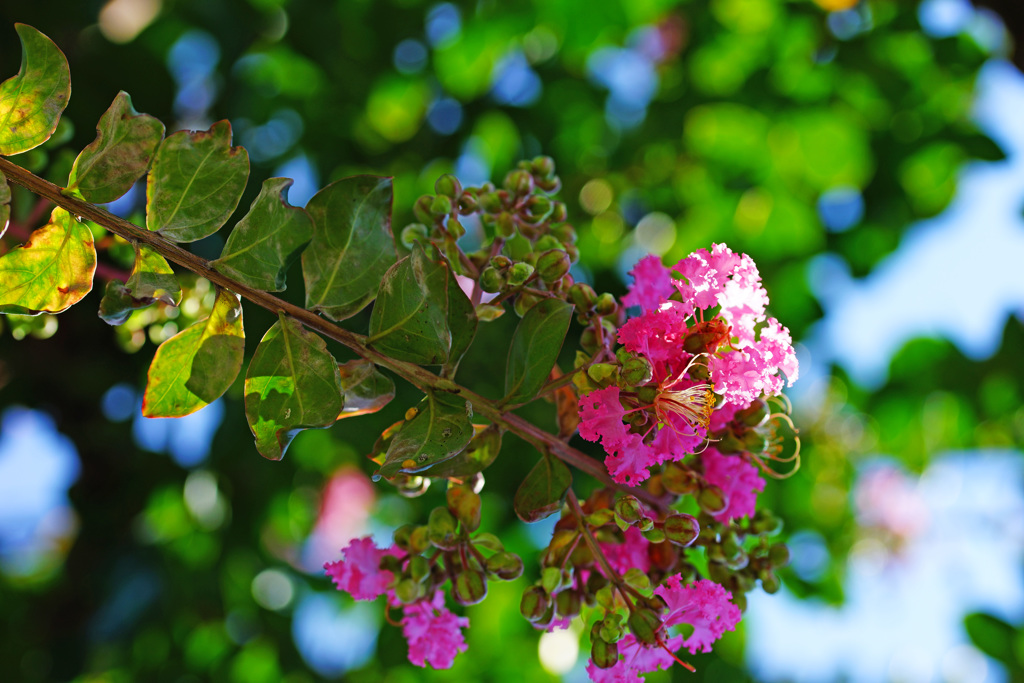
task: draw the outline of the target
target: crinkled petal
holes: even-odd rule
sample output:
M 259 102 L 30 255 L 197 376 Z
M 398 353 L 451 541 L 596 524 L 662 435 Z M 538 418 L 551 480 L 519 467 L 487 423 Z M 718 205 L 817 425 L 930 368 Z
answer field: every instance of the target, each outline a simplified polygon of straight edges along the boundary
M 724 588 L 711 580 L 703 579 L 685 585 L 681 584 L 681 575 L 673 575 L 653 592 L 665 601 L 668 610 L 662 619 L 667 628 L 685 623 L 693 626 L 693 633 L 681 643 L 694 655 L 697 651 L 710 652 L 712 643 L 719 639 L 726 630 L 734 630 L 742 615 L 738 607 L 731 602 L 731 594 Z
M 653 254 L 640 259 L 629 273 L 634 278 L 629 291 L 622 299 L 623 304 L 627 306 L 638 306 L 645 310 L 654 309 L 665 299 L 672 295 L 675 291 L 669 269 L 662 264 L 659 257 Z
M 438 590 L 431 600 L 424 600 L 405 606 L 401 622 L 403 633 L 408 642 L 409 647 L 408 658 L 411 663 L 422 667 L 428 664 L 435 669 L 450 669 L 458 653 L 466 651 L 467 647 L 461 629 L 469 626 L 468 618 L 456 616 L 445 607 L 443 591 Z
M 393 578 L 392 572 L 379 569 L 381 559 L 388 554 L 401 554 L 396 548 L 378 549 L 369 536 L 352 540 L 343 551 L 344 560 L 325 563 L 324 570 L 332 579 L 338 589 L 349 592 L 355 600 L 372 600 L 385 593 Z
M 733 519 L 753 515 L 756 507 L 757 494 L 764 489 L 765 485 L 757 467 L 738 456 L 720 454 L 715 448 L 709 448 L 700 455 L 706 479 L 711 484 L 720 488 L 726 496 L 727 504 L 725 508 L 712 516 L 718 521 L 725 523 Z

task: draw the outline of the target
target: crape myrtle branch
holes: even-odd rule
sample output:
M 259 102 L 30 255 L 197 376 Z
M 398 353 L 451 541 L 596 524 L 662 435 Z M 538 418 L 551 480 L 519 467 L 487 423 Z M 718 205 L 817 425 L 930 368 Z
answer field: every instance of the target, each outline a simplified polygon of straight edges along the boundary
M 541 452 L 553 455 L 569 465 L 590 475 L 605 485 L 629 491 L 650 506 L 665 510 L 670 501 L 642 489 L 623 486 L 614 482 L 603 465 L 554 435 L 539 428 L 511 412 L 499 408 L 496 403 L 446 378 L 441 377 L 417 365 L 391 358 L 366 346 L 366 337 L 338 326 L 312 312 L 265 292 L 245 285 L 211 268 L 208 261 L 182 248 L 151 231 L 140 227 L 97 206 L 63 193 L 61 188 L 0 156 L 0 171 L 11 181 L 65 209 L 75 216 L 92 221 L 133 244 L 144 244 L 163 257 L 225 289 L 229 290 L 273 313 L 284 313 L 310 329 L 338 342 L 374 364 L 388 369 L 423 391 L 441 391 L 457 395 L 471 403 L 475 412 L 521 437 Z

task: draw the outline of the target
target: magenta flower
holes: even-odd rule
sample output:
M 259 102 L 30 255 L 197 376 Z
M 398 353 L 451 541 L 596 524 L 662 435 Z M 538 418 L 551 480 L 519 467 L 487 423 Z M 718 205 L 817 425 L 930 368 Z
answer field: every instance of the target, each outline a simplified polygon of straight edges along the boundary
M 733 519 L 754 514 L 756 505 L 757 492 L 763 491 L 765 484 L 757 467 L 738 455 L 722 455 L 714 447 L 710 447 L 699 456 L 704 467 L 704 478 L 711 484 L 721 489 L 725 495 L 727 504 L 723 510 L 712 515 L 717 521 L 725 523 Z
M 638 306 L 645 310 L 655 308 L 675 291 L 669 269 L 664 266 L 656 255 L 651 254 L 639 260 L 630 272 L 634 279 L 629 291 L 622 299 L 623 304 L 627 306 Z
M 641 643 L 631 634 L 627 634 L 618 643 L 618 649 L 621 657 L 615 665 L 606 669 L 599 668 L 592 661 L 588 662 L 586 669 L 593 683 L 644 683 L 640 674 L 654 671 L 659 669 L 668 670 L 676 660 L 671 653 L 680 648 L 683 643 L 682 635 L 667 639 L 663 646 L 648 647 Z
M 685 623 L 693 626 L 693 633 L 681 643 L 694 655 L 697 651 L 710 652 L 712 643 L 719 639 L 726 630 L 734 630 L 742 615 L 740 609 L 731 602 L 731 594 L 717 583 L 706 579 L 702 579 L 686 585 L 681 584 L 681 575 L 673 575 L 653 592 L 665 601 L 668 610 L 663 619 L 666 628 Z
M 611 567 L 620 574 L 624 574 L 635 567 L 645 574 L 650 570 L 650 561 L 648 553 L 649 542 L 638 528 L 631 525 L 624 533 L 624 539 L 621 544 L 601 543 L 599 545 Z
M 387 592 L 393 576 L 391 572 L 380 569 L 380 561 L 386 554 L 399 555 L 400 551 L 394 548 L 378 549 L 369 537 L 352 540 L 343 551 L 344 560 L 324 563 L 325 573 L 330 576 L 338 589 L 349 592 L 355 600 L 372 600 Z
M 467 647 L 461 629 L 469 626 L 468 618 L 457 616 L 447 609 L 444 602 L 444 591 L 438 590 L 431 600 L 422 600 L 405 606 L 401 622 L 403 633 L 408 642 L 409 647 L 408 658 L 411 663 L 424 668 L 428 663 L 433 669 L 447 669 L 452 667 L 455 657 L 458 653 L 466 651 Z

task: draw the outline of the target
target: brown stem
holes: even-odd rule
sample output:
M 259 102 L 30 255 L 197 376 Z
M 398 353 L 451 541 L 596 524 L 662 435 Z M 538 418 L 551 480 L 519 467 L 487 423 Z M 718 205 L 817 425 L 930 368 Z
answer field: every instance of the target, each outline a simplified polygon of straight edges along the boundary
M 590 530 L 581 507 L 574 491 L 570 487 L 567 497 L 574 514 L 577 518 L 582 536 L 607 577 L 617 589 L 622 596 L 630 612 L 635 611 L 635 606 L 628 592 L 630 590 L 616 570 L 612 567 L 598 545 Z
M 165 258 L 223 288 L 230 290 L 273 313 L 281 312 L 299 321 L 308 328 L 349 348 L 365 359 L 390 370 L 423 391 L 444 391 L 460 396 L 472 404 L 476 413 L 483 415 L 520 436 L 543 452 L 550 452 L 567 464 L 590 475 L 607 486 L 627 490 L 650 505 L 662 509 L 666 507 L 665 501 L 642 489 L 634 490 L 614 482 L 601 463 L 563 442 L 555 435 L 540 429 L 513 413 L 504 411 L 493 402 L 446 378 L 441 377 L 415 364 L 393 359 L 366 346 L 366 337 L 349 331 L 322 318 L 316 314 L 265 292 L 240 283 L 210 267 L 209 262 L 170 242 L 158 234 L 135 225 L 99 207 L 63 194 L 60 188 L 0 156 L 0 170 L 9 180 L 62 207 L 78 217 L 90 220 L 131 242 L 144 244 Z

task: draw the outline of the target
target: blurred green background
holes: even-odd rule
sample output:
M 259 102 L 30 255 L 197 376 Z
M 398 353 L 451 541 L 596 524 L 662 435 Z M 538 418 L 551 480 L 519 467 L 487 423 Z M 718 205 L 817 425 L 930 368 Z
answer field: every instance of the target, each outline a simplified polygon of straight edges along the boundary
M 794 393 L 805 464 L 796 478 L 771 484 L 761 499 L 782 514 L 795 556 L 781 595 L 754 600 L 739 631 L 693 662 L 698 670 L 652 674 L 651 681 L 999 681 L 1024 679 L 1024 602 L 1021 445 L 1024 440 L 1024 251 L 1023 78 L 1010 61 L 1021 9 L 1013 2 L 986 9 L 962 0 L 689 0 L 568 0 L 437 2 L 414 0 L 49 0 L 0 6 L 0 69 L 6 78 L 19 68 L 15 20 L 36 26 L 66 51 L 74 93 L 55 139 L 15 160 L 59 183 L 119 89 L 175 131 L 227 118 L 252 159 L 252 177 L 237 220 L 270 175 L 296 178 L 290 201 L 301 206 L 320 185 L 357 172 L 395 176 L 395 228 L 411 221 L 411 203 L 443 173 L 455 172 L 466 184 L 501 178 L 521 158 L 547 153 L 555 159 L 581 248 L 576 277 L 621 295 L 632 263 L 650 251 L 672 263 L 696 248 L 723 241 L 757 260 L 776 315 L 800 341 L 801 379 Z M 0 679 L 23 681 L 350 681 L 585 680 L 585 653 L 570 660 L 577 632 L 539 639 L 516 610 L 524 580 L 492 588 L 486 603 L 469 609 L 468 650 L 448 672 L 425 672 L 407 664 L 405 642 L 377 605 L 356 604 L 330 586 L 318 569 L 355 535 L 387 533 L 438 503 L 438 490 L 411 501 L 369 482 L 367 454 L 378 434 L 418 399 L 407 386 L 383 412 L 299 436 L 282 463 L 257 456 L 242 413 L 240 380 L 226 398 L 189 419 L 144 421 L 136 408 L 154 346 L 201 315 L 212 294 L 198 281 L 180 310 L 142 311 L 124 328 L 110 329 L 97 318 L 98 292 L 60 317 L 0 320 Z M 520 524 L 511 511 L 510 496 L 536 456 L 510 437 L 487 478 L 484 525 L 525 556 L 528 574 L 551 526 Z M 496 394 L 513 315 L 482 328 L 459 377 L 486 395 Z M 40 217 L 34 198 L 16 192 L 6 250 Z M 264 311 L 246 307 L 249 354 L 272 321 Z M 111 208 L 137 218 L 145 193 L 138 188 Z M 218 234 L 191 247 L 205 257 L 217 256 L 225 238 Z M 114 246 L 107 272 L 130 267 L 130 249 Z M 295 269 L 286 298 L 302 302 L 301 278 Z M 525 413 L 550 427 L 550 408 L 540 404 Z

